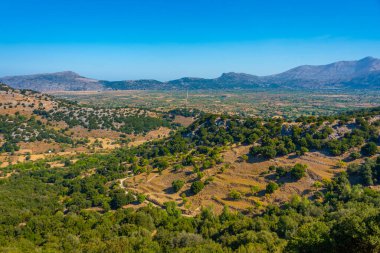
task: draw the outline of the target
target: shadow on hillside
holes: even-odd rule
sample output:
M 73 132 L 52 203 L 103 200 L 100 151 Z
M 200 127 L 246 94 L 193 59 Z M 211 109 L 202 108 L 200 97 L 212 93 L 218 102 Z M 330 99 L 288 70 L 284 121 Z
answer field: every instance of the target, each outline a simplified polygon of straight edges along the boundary
M 266 190 L 264 189 L 262 190 L 261 190 L 254 194 L 254 195 L 258 197 L 262 197 L 265 196 L 266 192 Z
M 194 196 L 195 194 L 190 190 L 192 189 L 188 189 L 184 191 L 181 193 L 181 195 L 184 194 L 186 195 L 186 197 Z
M 286 158 L 291 159 L 295 159 L 301 156 L 297 155 L 298 154 L 292 154 L 290 155 Z
M 281 184 L 292 183 L 299 181 L 298 180 L 290 176 L 288 171 L 287 175 L 286 175 L 282 177 L 276 177 L 278 176 L 274 173 L 267 175 L 264 178 L 268 180 L 276 182 L 277 184 Z
M 175 189 L 171 186 L 169 187 L 168 187 L 162 191 L 166 192 L 164 193 L 167 194 L 172 194 L 177 193 L 173 190 Z
M 255 157 L 251 155 L 248 155 L 248 158 L 247 163 L 257 163 L 264 162 L 268 160 L 270 160 L 262 157 Z

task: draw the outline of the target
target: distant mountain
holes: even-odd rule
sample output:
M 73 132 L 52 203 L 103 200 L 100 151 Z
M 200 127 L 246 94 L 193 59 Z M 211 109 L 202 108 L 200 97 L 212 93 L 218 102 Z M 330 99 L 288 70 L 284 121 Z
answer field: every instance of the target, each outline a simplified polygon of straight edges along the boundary
M 380 71 L 376 71 L 378 72 L 374 72 L 367 75 L 363 75 L 352 79 L 350 81 L 344 82 L 344 85 L 353 88 L 379 88 L 380 86 Z
M 223 73 L 220 77 L 214 79 L 192 78 L 186 77 L 188 78 L 183 78 L 167 82 L 173 87 L 180 89 L 188 88 L 189 89 L 250 89 L 262 87 L 270 87 L 274 86 L 270 84 L 266 84 L 261 81 L 260 77 L 248 74 L 242 73 L 238 73 L 231 72 L 227 73 Z
M 186 77 L 166 82 L 162 82 L 155 80 L 135 80 L 113 81 L 98 80 L 86 78 L 70 71 L 57 73 L 23 76 L 16 76 L 0 78 L 0 81 L 16 88 L 32 89 L 39 91 L 80 90 L 103 90 L 107 89 L 120 90 L 146 89 L 155 90 L 190 89 L 244 89 L 267 88 L 292 88 L 323 89 L 346 88 L 380 88 L 380 60 L 372 57 L 367 57 L 357 61 L 341 61 L 325 65 L 305 65 L 294 68 L 282 73 L 268 76 L 258 76 L 242 73 L 236 73 L 232 72 L 222 74 L 219 78 L 210 79 L 190 77 Z
M 46 92 L 47 91 L 68 91 L 99 90 L 103 89 L 103 85 L 97 80 L 83 77 L 71 71 L 66 71 L 62 72 L 45 74 L 28 75 L 18 76 L 11 76 L 0 78 L 0 81 L 13 87 L 17 89 L 29 89 L 33 90 Z
M 164 87 L 164 83 L 156 80 L 147 79 L 143 79 L 141 80 L 135 80 L 115 81 L 99 81 L 105 90 L 106 89 L 123 90 L 144 89 L 163 89 Z
M 368 76 L 380 70 L 380 60 L 372 57 L 367 57 L 357 61 L 342 61 L 333 63 L 326 65 L 321 65 L 317 66 L 309 65 L 300 66 L 279 74 L 265 77 L 262 77 L 261 80 L 267 83 L 278 84 L 276 85 L 284 86 L 312 88 L 332 88 L 341 86 L 345 86 L 350 83 L 351 80 Z M 380 83 L 373 83 L 371 84 L 380 87 Z
M 236 73 L 232 72 L 223 74 L 219 77 L 214 79 L 192 78 L 188 77 L 170 81 L 155 86 L 154 88 L 167 89 L 183 89 L 187 88 L 192 89 L 243 89 L 266 88 L 307 88 L 311 89 L 322 88 L 380 88 L 379 76 L 380 70 L 380 60 L 372 57 L 367 57 L 357 61 L 341 61 L 326 65 L 317 65 L 319 66 L 308 65 L 300 66 L 279 74 L 267 76 L 258 76 L 242 73 Z M 113 87 L 112 83 L 109 83 L 108 87 Z M 143 89 L 149 89 L 146 85 Z

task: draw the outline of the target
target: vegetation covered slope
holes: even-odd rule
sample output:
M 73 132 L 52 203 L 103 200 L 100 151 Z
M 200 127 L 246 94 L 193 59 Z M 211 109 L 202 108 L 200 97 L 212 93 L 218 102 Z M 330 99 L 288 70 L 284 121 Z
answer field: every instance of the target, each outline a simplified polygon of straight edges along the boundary
M 70 170 L 58 174 L 50 170 L 39 169 L 39 172 L 23 172 L 1 182 L 0 187 L 1 201 L 0 246 L 4 252 L 35 252 L 39 251 L 68 252 L 248 252 L 342 252 L 378 252 L 380 248 L 379 238 L 380 196 L 378 192 L 359 185 L 352 186 L 344 173 L 340 175 L 318 192 L 320 199 L 316 201 L 295 197 L 281 208 L 270 206 L 260 215 L 250 216 L 232 212 L 227 208 L 218 216 L 210 210 L 205 208 L 197 217 L 183 217 L 173 203 L 167 203 L 164 210 L 151 206 L 147 206 L 136 210 L 119 208 L 113 204 L 122 201 L 121 193 L 113 189 L 105 198 L 115 210 L 101 213 L 88 209 L 81 208 L 82 204 L 95 197 L 91 192 L 100 190 L 96 175 L 82 179 L 77 191 L 72 189 L 78 179 L 69 177 Z M 53 181 L 51 176 L 57 180 L 54 184 L 48 183 Z M 377 160 L 377 170 L 380 164 Z M 64 208 L 69 204 L 69 209 Z
M 146 110 L 126 107 L 113 109 L 87 106 L 61 99 L 57 99 L 52 96 L 28 90 L 20 90 L 14 89 L 4 84 L 0 84 L 0 163 L 8 164 L 30 158 L 30 154 L 47 154 L 53 151 L 88 152 L 94 151 L 94 147 L 101 148 L 103 142 L 109 146 L 116 146 L 124 144 L 136 137 L 142 137 L 154 130 L 164 129 L 168 133 L 171 127 L 176 125 L 169 117 Z
M 143 147 L 142 158 L 130 166 L 135 176 L 123 181 L 127 189 L 150 195 L 148 199 L 161 206 L 166 201 L 176 201 L 184 213 L 197 213 L 200 205 L 212 205 L 219 211 L 225 204 L 237 210 L 250 212 L 253 204 L 258 209 L 269 204 L 287 201 L 294 194 L 308 196 L 326 180 L 345 169 L 349 164 L 363 161 L 364 157 L 376 155 L 379 141 L 379 110 L 375 109 L 371 111 L 360 112 L 355 115 L 342 115 L 334 117 L 308 117 L 300 118 L 295 122 L 278 119 L 257 119 L 210 115 L 205 115 L 186 129 L 177 133 L 171 138 L 149 147 Z M 203 184 L 201 193 L 194 195 L 192 188 L 195 182 Z M 276 183 L 273 194 L 265 194 L 268 183 Z M 172 182 L 183 182 L 180 190 L 173 191 Z M 145 162 L 147 158 L 155 163 Z
M 61 158 L 64 165 L 61 169 L 50 168 L 50 161 L 29 162 L 8 167 L 2 170 L 9 175 L 0 180 L 0 213 L 0 246 L 3 251 L 20 252 L 46 251 L 59 252 L 261 252 L 374 252 L 380 251 L 379 216 L 380 195 L 377 189 L 379 182 L 380 160 L 377 155 L 379 109 L 334 117 L 302 118 L 297 122 L 285 122 L 273 119 L 263 120 L 210 115 L 205 115 L 185 130 L 177 132 L 167 139 L 150 142 L 138 147 L 118 149 L 107 155 L 82 155 L 73 159 Z M 252 202 L 250 209 L 243 212 L 236 212 L 227 206 L 220 212 L 214 213 L 211 207 L 201 207 L 195 217 L 183 216 L 177 200 L 158 205 L 146 195 L 124 186 L 120 179 L 152 173 L 176 173 L 187 167 L 193 168 L 191 183 L 180 201 L 185 202 L 215 185 L 203 173 L 224 162 L 222 151 L 233 146 L 250 145 L 276 149 L 284 143 L 276 142 L 268 147 L 266 138 L 281 141 L 283 136 L 289 136 L 290 140 L 284 144 L 287 150 L 310 153 L 302 148 L 331 152 L 329 143 L 337 139 L 362 137 L 362 142 L 355 142 L 346 150 L 357 152 L 351 159 L 357 159 L 358 165 L 350 165 L 348 171 L 340 170 L 329 180 L 322 180 L 309 195 L 295 194 L 288 201 L 260 206 Z M 296 181 L 305 177 L 306 169 L 302 163 L 289 168 L 267 168 L 279 177 L 289 176 Z M 329 125 L 334 130 L 323 138 L 309 131 L 321 118 L 323 128 Z M 269 159 L 262 152 L 241 156 L 242 161 L 255 162 L 249 159 Z M 352 131 L 344 133 L 335 132 L 333 127 L 341 121 L 345 121 L 339 126 L 352 124 Z M 263 192 L 269 196 L 277 191 L 276 180 L 271 179 Z M 308 133 L 313 140 L 322 140 L 319 147 L 303 145 Z M 228 197 L 235 201 L 244 196 L 236 189 L 231 189 Z M 184 190 L 184 182 L 177 181 L 172 183 L 173 190 Z M 136 207 L 140 202 L 141 208 L 136 210 L 128 207 Z M 257 194 L 256 189 L 252 189 L 252 194 Z M 278 159 L 283 153 L 276 153 Z M 290 124 L 292 131 L 281 131 L 289 129 Z M 352 133 L 356 129 L 361 131 Z

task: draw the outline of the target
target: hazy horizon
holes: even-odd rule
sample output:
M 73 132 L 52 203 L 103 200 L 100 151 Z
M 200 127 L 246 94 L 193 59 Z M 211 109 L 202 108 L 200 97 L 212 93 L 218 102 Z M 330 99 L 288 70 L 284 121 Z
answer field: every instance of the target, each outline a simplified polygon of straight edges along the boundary
M 71 69 L 65 69 L 67 70 L 63 70 L 52 72 L 39 72 L 37 73 L 19 74 L 15 76 L 21 75 L 20 76 L 36 75 L 47 74 L 61 73 L 64 72 L 73 72 L 81 76 L 93 79 L 111 81 L 132 80 L 133 80 L 154 79 L 163 82 L 168 81 L 175 80 L 175 78 L 173 79 L 164 80 L 160 80 L 156 78 L 137 78 L 133 79 L 121 78 L 116 80 L 109 79 L 95 78 L 92 76 L 83 75 L 83 74 L 75 70 Z M 190 76 L 182 75 L 184 76 L 179 76 L 178 79 L 187 77 L 190 78 L 203 78 L 207 79 L 216 78 L 220 77 L 222 74 L 227 73 L 241 73 L 259 76 L 264 77 L 262 76 L 267 76 L 279 74 L 288 70 L 304 65 L 312 65 L 310 64 L 301 64 L 303 65 L 298 65 L 280 72 L 272 73 L 265 75 L 258 75 L 254 73 L 243 72 L 229 71 L 223 72 L 218 75 L 214 76 L 203 77 L 201 76 Z M 368 56 L 357 59 L 347 60 L 339 60 L 342 61 L 355 61 L 363 59 L 368 57 L 377 58 L 372 56 L 371 56 Z M 13 75 L 6 75 L 4 76 L 0 76 L 1 77 L 9 77 Z M 330 63 L 322 64 L 323 65 L 327 65 L 335 62 L 328 62 Z M 313 66 L 317 66 L 320 64 L 317 64 Z

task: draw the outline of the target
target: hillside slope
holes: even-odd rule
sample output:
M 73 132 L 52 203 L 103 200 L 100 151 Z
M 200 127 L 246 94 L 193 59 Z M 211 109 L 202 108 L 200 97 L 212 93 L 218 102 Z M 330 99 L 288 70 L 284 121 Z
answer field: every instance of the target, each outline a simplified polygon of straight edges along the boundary
M 80 90 L 98 90 L 102 89 L 102 85 L 100 84 L 98 80 L 83 77 L 78 74 L 71 71 L 65 71 L 63 72 L 52 73 L 46 74 L 26 75 L 22 76 L 12 76 L 0 78 L 0 81 L 9 85 L 17 89 L 29 89 L 42 92 L 51 91 L 62 91 L 69 90 L 73 91 Z
M 380 107 L 332 117 L 302 117 L 295 121 L 234 117 L 223 115 L 201 115 L 196 122 L 164 139 L 149 142 L 137 147 L 116 149 L 108 153 L 79 154 L 72 156 L 49 157 L 38 161 L 14 164 L 0 169 L 0 252 L 230 252 L 379 252 L 380 182 L 380 160 L 375 142 L 379 143 Z M 13 121 L 8 123 L 12 126 L 18 125 Z
M 121 182 L 127 192 L 136 192 L 147 196 L 147 200 L 155 205 L 164 206 L 164 202 L 175 201 L 183 213 L 193 215 L 198 213 L 202 206 L 211 206 L 216 211 L 221 212 L 224 206 L 246 213 L 251 209 L 260 210 L 268 205 L 283 203 L 290 200 L 295 194 L 308 198 L 322 185 L 355 164 L 364 162 L 366 157 L 377 156 L 380 137 L 380 111 L 378 107 L 370 111 L 331 117 L 303 117 L 293 122 L 286 122 L 279 119 L 274 120 L 248 119 L 210 115 L 202 117 L 185 130 L 166 140 L 142 147 L 137 153 L 141 154 L 140 161 L 130 164 L 130 174 Z M 193 186 L 196 181 L 202 185 L 200 191 L 194 192 Z M 270 193 L 267 186 L 274 183 L 276 189 Z M 151 163 L 141 162 L 146 159 L 152 159 Z
M 313 66 L 311 65 L 300 66 L 279 74 L 262 78 L 265 82 L 278 84 L 279 85 L 290 85 L 310 88 L 318 88 L 340 86 L 346 86 L 344 82 L 349 82 L 353 79 L 366 77 L 380 71 L 380 60 L 372 57 L 367 57 L 357 61 L 342 61 L 333 63 L 326 65 Z M 362 88 L 368 87 L 369 83 L 375 87 L 380 87 L 380 83 L 375 80 L 371 80 L 366 83 L 361 83 Z
M 69 155 L 78 152 L 91 153 L 99 150 L 106 151 L 125 145 L 136 145 L 152 139 L 156 139 L 168 135 L 170 128 L 174 126 L 170 119 L 156 113 L 146 110 L 126 107 L 122 108 L 104 108 L 85 106 L 65 100 L 59 99 L 49 95 L 29 90 L 19 90 L 0 83 L 0 167 L 13 163 L 25 161 L 30 159 L 34 160 L 43 158 L 47 155 Z

